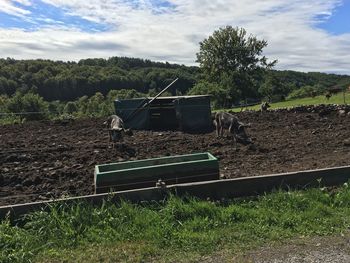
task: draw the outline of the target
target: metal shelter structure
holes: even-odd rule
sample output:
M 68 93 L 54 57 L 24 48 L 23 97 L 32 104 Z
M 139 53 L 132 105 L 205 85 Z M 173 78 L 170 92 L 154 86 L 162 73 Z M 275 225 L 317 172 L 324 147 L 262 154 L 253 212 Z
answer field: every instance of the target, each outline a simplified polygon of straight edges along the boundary
M 211 116 L 210 95 L 197 95 L 195 96 L 180 96 L 162 97 L 154 98 L 150 97 L 146 98 L 127 99 L 121 100 L 117 99 L 114 103 L 116 114 L 122 118 L 126 127 L 129 128 L 139 130 L 171 130 L 194 131 L 205 131 L 211 129 Z M 144 107 L 140 107 L 140 105 L 147 105 Z

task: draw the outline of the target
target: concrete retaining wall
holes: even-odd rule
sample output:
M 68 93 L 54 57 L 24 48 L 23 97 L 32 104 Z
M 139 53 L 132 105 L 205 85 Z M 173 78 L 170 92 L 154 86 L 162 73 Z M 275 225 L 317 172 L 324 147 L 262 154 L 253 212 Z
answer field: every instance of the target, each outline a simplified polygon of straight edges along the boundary
M 178 196 L 189 195 L 200 198 L 208 198 L 215 199 L 241 197 L 256 195 L 269 192 L 275 189 L 299 189 L 311 187 L 340 185 L 346 182 L 350 179 L 350 166 L 339 167 L 323 169 L 303 171 L 270 175 L 231 179 L 210 181 L 172 185 L 164 189 L 154 187 L 150 188 L 116 192 L 112 194 L 100 194 L 56 200 L 13 205 L 0 207 L 0 220 L 7 216 L 11 219 L 15 219 L 27 213 L 43 209 L 49 208 L 50 204 L 59 203 L 64 203 L 68 204 L 82 201 L 90 203 L 94 205 L 100 205 L 104 200 L 108 198 L 112 201 L 117 202 L 123 199 L 132 202 L 149 201 L 153 200 L 157 201 L 162 200 L 170 193 L 177 194 Z

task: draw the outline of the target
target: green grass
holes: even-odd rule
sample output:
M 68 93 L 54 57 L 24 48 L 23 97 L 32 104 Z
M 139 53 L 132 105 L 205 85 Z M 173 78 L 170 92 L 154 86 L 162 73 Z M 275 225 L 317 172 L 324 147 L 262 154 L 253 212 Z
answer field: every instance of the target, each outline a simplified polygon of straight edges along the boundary
M 304 98 L 300 99 L 290 100 L 274 103 L 271 103 L 271 108 L 269 109 L 273 109 L 291 107 L 306 105 L 328 104 L 344 104 L 344 102 L 343 93 L 339 93 L 334 95 L 327 101 L 324 95 L 320 96 Z M 247 107 L 245 107 L 245 109 L 250 110 L 260 110 L 260 104 L 258 105 Z M 345 100 L 346 103 L 350 103 L 350 93 L 346 93 Z M 241 110 L 241 108 L 236 108 L 232 110 L 236 112 L 242 111 Z
M 126 262 L 156 261 L 161 262 L 187 262 L 198 260 L 203 256 L 223 251 L 229 255 L 270 242 L 277 242 L 287 238 L 304 236 L 329 235 L 346 231 L 350 226 L 350 189 L 346 185 L 336 191 L 330 192 L 323 189 L 311 189 L 306 191 L 278 192 L 253 199 L 244 199 L 221 202 L 202 201 L 191 198 L 182 199 L 173 197 L 163 203 L 148 203 L 135 205 L 124 202 L 118 205 L 107 202 L 99 208 L 81 203 L 67 207 L 61 206 L 52 207 L 50 212 L 36 212 L 25 218 L 23 226 L 13 226 L 6 220 L 0 223 L 0 262 Z

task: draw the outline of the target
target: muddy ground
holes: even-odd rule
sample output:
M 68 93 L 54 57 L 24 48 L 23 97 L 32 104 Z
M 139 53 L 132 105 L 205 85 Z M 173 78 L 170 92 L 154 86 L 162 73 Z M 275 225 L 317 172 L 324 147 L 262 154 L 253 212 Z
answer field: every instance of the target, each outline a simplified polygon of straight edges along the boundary
M 0 126 L 0 205 L 12 204 L 38 200 L 43 200 L 65 196 L 73 196 L 93 193 L 93 176 L 94 166 L 98 164 L 179 154 L 184 154 L 209 151 L 219 159 L 222 176 L 233 178 L 291 171 L 339 166 L 350 164 L 350 116 L 339 116 L 334 112 L 322 117 L 317 113 L 270 112 L 263 114 L 256 112 L 243 112 L 238 114 L 241 121 L 251 123 L 251 127 L 246 130 L 255 142 L 254 146 L 238 145 L 236 150 L 230 138 L 223 138 L 217 139 L 214 132 L 205 134 L 188 134 L 180 132 L 160 132 L 138 131 L 131 137 L 126 137 L 123 147 L 117 150 L 108 147 L 108 135 L 102 126 L 103 119 L 78 120 L 70 122 L 30 122 L 19 125 Z

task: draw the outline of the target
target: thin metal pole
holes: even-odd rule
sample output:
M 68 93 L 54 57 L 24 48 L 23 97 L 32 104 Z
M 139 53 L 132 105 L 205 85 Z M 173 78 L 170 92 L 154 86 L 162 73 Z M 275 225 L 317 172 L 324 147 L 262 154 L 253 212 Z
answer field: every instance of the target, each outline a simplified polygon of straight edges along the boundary
M 171 86 L 179 79 L 177 78 L 174 80 L 166 87 L 153 98 L 152 99 L 141 106 L 137 107 L 125 120 L 125 122 L 130 120 L 131 119 L 141 110 L 150 104 L 161 95 Z

